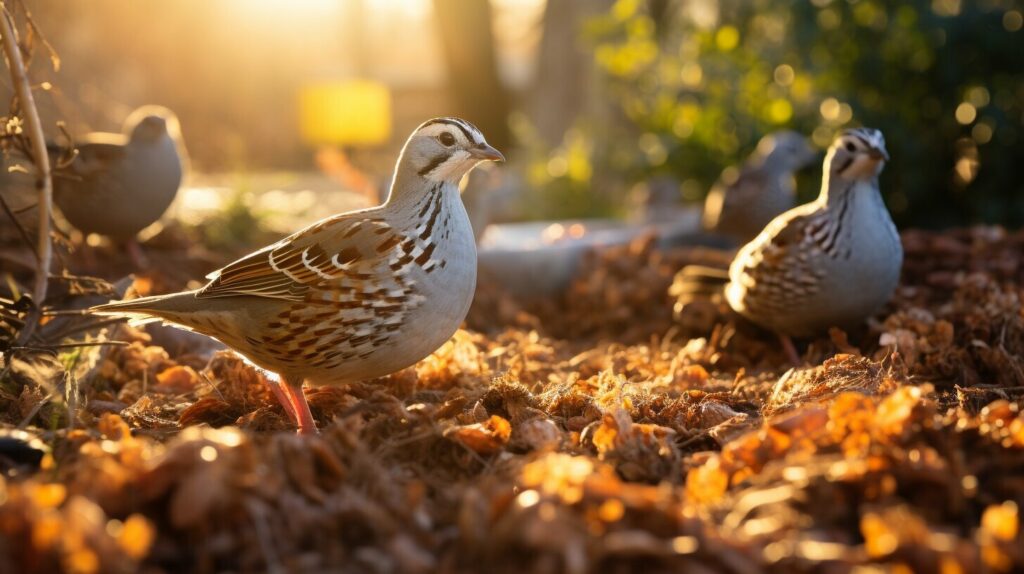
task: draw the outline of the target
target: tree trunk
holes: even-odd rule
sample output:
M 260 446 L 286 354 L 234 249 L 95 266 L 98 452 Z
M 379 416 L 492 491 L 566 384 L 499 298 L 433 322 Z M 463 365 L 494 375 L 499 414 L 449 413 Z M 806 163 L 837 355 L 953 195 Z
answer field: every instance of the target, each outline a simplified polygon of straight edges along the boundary
M 530 114 L 533 126 L 547 145 L 554 147 L 561 143 L 565 133 L 572 125 L 581 112 L 592 111 L 594 64 L 592 52 L 586 49 L 580 36 L 580 29 L 587 19 L 607 10 L 612 4 L 612 0 L 549 0 L 545 7 L 542 36 L 537 56 L 537 70 L 530 99 Z
M 509 97 L 499 78 L 495 53 L 491 6 L 487 0 L 434 0 L 435 10 L 442 48 L 447 68 L 448 79 L 454 102 L 453 113 L 472 122 L 480 128 L 491 144 L 500 149 L 507 147 L 511 139 L 508 125 Z

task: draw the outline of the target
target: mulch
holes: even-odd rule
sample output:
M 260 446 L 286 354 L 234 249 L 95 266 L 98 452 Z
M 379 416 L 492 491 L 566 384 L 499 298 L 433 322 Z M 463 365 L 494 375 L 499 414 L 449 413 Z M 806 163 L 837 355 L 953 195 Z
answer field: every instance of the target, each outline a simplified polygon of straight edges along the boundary
M 1024 233 L 981 227 L 946 232 L 905 231 L 905 267 L 894 301 L 857 332 L 833 332 L 799 345 L 807 366 L 792 369 L 775 337 L 736 318 L 716 297 L 676 309 L 669 287 L 683 264 L 726 264 L 728 255 L 696 247 L 659 251 L 651 237 L 591 255 L 564 297 L 540 302 L 517 302 L 484 277 L 465 329 L 418 365 L 378 380 L 305 390 L 322 434 L 300 438 L 267 388 L 267 375 L 198 337 L 173 337 L 161 329 L 112 326 L 106 336 L 128 344 L 48 353 L 8 353 L 0 383 L 0 571 L 9 572 L 636 572 L 846 572 L 857 566 L 881 571 L 1006 572 L 1024 569 L 1024 543 L 1019 510 L 1024 503 L 1024 326 L 1022 304 Z M 161 272 L 136 281 L 140 291 L 179 288 L 190 278 Z

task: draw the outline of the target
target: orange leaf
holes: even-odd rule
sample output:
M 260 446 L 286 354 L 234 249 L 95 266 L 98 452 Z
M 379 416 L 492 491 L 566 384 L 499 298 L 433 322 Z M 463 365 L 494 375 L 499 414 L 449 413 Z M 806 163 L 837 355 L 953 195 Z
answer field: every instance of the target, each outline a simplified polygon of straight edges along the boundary
M 478 454 L 485 455 L 493 454 L 503 449 L 507 443 L 511 434 L 511 424 L 506 419 L 493 414 L 487 421 L 458 427 L 447 433 L 448 437 L 458 441 Z
M 179 366 L 172 367 L 161 372 L 156 376 L 158 389 L 163 392 L 174 393 L 181 393 L 188 392 L 194 389 L 201 379 L 194 369 L 188 366 Z

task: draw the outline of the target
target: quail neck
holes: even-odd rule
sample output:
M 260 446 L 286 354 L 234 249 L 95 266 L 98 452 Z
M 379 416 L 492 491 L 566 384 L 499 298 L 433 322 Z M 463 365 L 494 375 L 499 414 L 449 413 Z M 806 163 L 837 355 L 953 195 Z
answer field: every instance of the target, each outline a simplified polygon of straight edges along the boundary
M 380 212 L 385 220 L 410 247 L 407 255 L 395 257 L 391 264 L 394 274 L 394 288 L 407 293 L 408 315 L 404 322 L 415 322 L 425 327 L 418 337 L 394 338 L 388 352 L 370 358 L 365 367 L 373 367 L 372 376 L 393 372 L 425 357 L 450 338 L 465 318 L 472 300 L 476 285 L 476 245 L 472 227 L 459 192 L 459 181 L 480 162 L 503 160 L 503 156 L 486 142 L 477 128 L 465 120 L 454 118 L 439 118 L 422 124 L 408 140 L 398 160 L 393 184 Z
M 873 229 L 884 235 L 884 243 L 899 243 L 898 233 L 881 196 L 878 178 L 889 157 L 880 131 L 867 129 L 847 130 L 830 149 L 826 157 L 821 191 L 817 202 L 825 214 L 834 224 L 834 232 L 850 235 L 861 230 Z

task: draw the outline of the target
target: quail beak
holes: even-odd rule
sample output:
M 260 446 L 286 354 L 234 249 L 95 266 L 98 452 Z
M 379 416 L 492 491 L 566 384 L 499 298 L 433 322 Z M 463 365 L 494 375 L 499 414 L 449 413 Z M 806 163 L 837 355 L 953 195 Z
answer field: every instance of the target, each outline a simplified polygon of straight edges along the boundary
M 483 160 L 498 161 L 504 161 L 505 159 L 502 153 L 485 143 L 468 149 L 469 152 L 472 157 Z
M 870 148 L 868 151 L 868 156 L 872 159 L 876 161 L 883 159 L 887 161 L 889 160 L 889 155 L 883 150 L 875 148 Z

